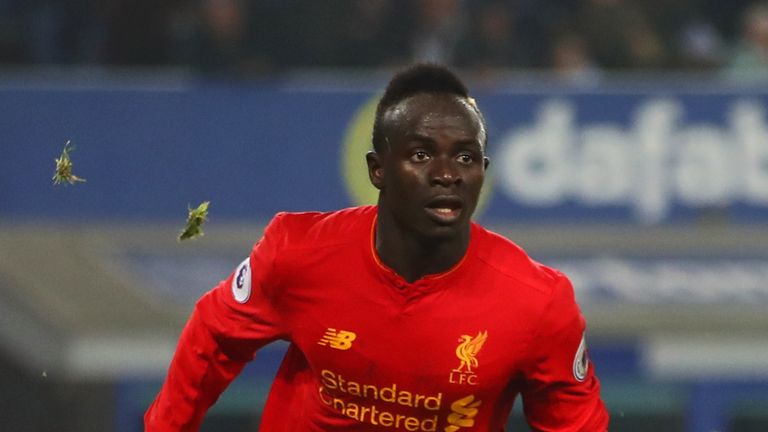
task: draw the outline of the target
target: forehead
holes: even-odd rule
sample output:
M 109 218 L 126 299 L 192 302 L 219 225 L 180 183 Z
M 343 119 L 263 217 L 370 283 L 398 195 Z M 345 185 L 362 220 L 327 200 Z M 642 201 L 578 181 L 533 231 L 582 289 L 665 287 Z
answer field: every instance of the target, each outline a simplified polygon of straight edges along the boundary
M 468 101 L 455 95 L 425 93 L 412 96 L 401 101 L 386 111 L 383 119 L 388 133 L 391 137 L 406 136 L 416 133 L 421 134 L 448 134 L 465 139 L 475 139 L 482 144 L 484 141 L 485 131 L 478 115 L 474 108 L 470 106 Z

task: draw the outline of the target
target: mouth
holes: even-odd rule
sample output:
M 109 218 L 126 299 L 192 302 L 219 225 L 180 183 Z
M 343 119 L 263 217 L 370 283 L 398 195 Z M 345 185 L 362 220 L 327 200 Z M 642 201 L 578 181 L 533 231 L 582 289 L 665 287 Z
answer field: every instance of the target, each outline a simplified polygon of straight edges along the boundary
M 450 195 L 446 195 L 444 196 L 439 196 L 432 199 L 425 205 L 425 209 L 430 216 L 437 222 L 443 224 L 450 224 L 456 222 L 462 214 L 463 208 L 462 200 L 458 196 Z

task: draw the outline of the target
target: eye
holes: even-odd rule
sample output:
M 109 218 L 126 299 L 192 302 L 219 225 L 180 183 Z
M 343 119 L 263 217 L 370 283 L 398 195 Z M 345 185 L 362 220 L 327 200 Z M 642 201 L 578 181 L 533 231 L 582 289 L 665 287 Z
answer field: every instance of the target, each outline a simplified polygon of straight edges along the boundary
M 457 158 L 458 161 L 464 164 L 470 164 L 474 162 L 474 156 L 468 153 L 461 153 Z
M 424 151 L 418 150 L 413 153 L 411 157 L 411 161 L 416 162 L 423 162 L 429 160 L 430 158 L 429 154 Z

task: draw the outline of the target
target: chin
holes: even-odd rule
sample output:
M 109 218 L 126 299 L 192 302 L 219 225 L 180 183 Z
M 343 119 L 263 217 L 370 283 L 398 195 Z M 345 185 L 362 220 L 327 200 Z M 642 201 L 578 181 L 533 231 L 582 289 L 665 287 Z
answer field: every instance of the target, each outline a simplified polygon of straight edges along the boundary
M 423 237 L 436 240 L 450 240 L 461 236 L 465 231 L 469 229 L 469 224 L 463 222 L 461 223 L 457 223 L 446 225 L 441 225 L 432 223 L 428 229 L 420 230 L 420 233 Z

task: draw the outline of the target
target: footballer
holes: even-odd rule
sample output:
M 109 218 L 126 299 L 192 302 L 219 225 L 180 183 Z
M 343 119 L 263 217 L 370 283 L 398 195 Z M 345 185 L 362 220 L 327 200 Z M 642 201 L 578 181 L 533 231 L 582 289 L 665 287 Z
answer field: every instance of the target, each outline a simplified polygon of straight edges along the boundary
M 366 155 L 370 181 L 379 191 L 378 204 L 330 212 L 282 213 L 275 216 L 247 258 L 228 277 L 199 300 L 182 333 L 165 382 L 145 416 L 146 432 L 196 431 L 219 395 L 263 346 L 279 339 L 291 343 L 271 388 L 261 420 L 262 432 L 382 431 L 503 431 L 517 396 L 522 400 L 525 418 L 533 431 L 601 432 L 608 429 L 609 416 L 600 396 L 600 385 L 585 345 L 585 322 L 575 300 L 572 285 L 562 273 L 534 261 L 518 245 L 472 221 L 489 162 L 486 155 L 487 133 L 483 116 L 462 82 L 443 66 L 423 64 L 404 69 L 393 77 L 378 104 L 372 140 L 373 150 Z

